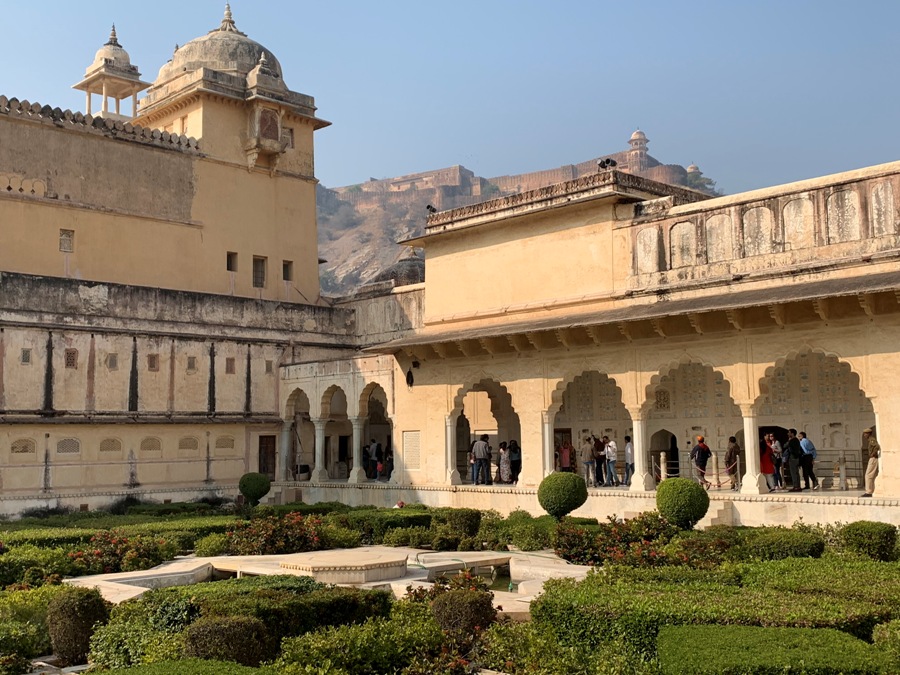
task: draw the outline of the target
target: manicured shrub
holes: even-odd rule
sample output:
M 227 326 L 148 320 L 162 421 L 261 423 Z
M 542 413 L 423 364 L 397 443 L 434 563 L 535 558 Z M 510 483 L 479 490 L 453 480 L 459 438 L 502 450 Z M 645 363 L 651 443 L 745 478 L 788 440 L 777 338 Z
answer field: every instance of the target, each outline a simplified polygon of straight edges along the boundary
M 89 649 L 89 643 L 95 624 L 104 624 L 108 620 L 109 612 L 107 603 L 95 588 L 68 587 L 64 591 L 57 594 L 52 598 L 48 606 L 47 619 L 49 635 L 54 652 L 62 660 L 71 665 L 81 664 L 85 662 Z
M 431 511 L 409 511 L 405 509 L 355 510 L 338 516 L 333 519 L 329 516 L 329 521 L 360 532 L 362 543 L 366 545 L 381 543 L 385 534 L 392 529 L 414 527 L 431 527 L 432 515 Z
M 430 513 L 432 517 L 432 526 L 439 525 L 447 525 L 458 534 L 461 536 L 474 536 L 478 533 L 482 517 L 482 512 L 476 509 L 464 508 L 444 508 L 442 509 L 431 509 Z
M 21 661 L 27 662 L 27 657 L 36 655 L 34 646 L 43 643 L 42 637 L 39 633 L 40 627 L 31 623 L 7 620 L 0 622 L 0 658 L 14 656 L 19 658 L 9 660 L 9 664 L 4 666 L 0 660 L 0 675 L 7 672 L 20 672 L 24 673 L 30 670 L 21 670 Z
M 555 472 L 544 478 L 538 489 L 538 500 L 542 508 L 555 519 L 560 520 L 584 504 L 587 499 L 587 487 L 583 478 L 577 474 L 565 472 Z
M 781 627 L 777 628 L 700 625 L 696 626 L 668 626 L 661 628 L 658 640 L 659 662 L 662 675 L 681 675 L 687 673 L 699 675 L 735 675 L 749 673 L 764 675 L 875 675 L 885 672 L 886 660 L 872 645 L 837 630 Z M 698 645 L 717 645 L 723 648 L 711 649 L 698 649 Z
M 262 675 L 263 671 L 259 669 L 240 665 L 232 662 L 192 659 L 166 661 L 124 669 L 116 669 L 105 671 L 103 675 L 171 675 L 175 672 L 179 675 Z
M 433 533 L 431 542 L 431 546 L 434 551 L 454 551 L 458 550 L 461 538 L 460 534 L 447 525 L 442 525 L 432 530 Z
M 429 528 L 421 527 L 409 527 L 407 528 L 396 528 L 388 530 L 384 535 L 383 540 L 383 545 L 388 546 L 408 546 L 414 548 L 422 548 L 426 546 L 430 546 L 433 534 Z
M 638 580 L 623 578 L 605 571 L 589 575 L 583 582 L 557 579 L 546 581 L 542 595 L 531 603 L 532 620 L 539 626 L 554 633 L 562 645 L 585 643 L 597 647 L 613 639 L 620 639 L 649 660 L 656 656 L 656 636 L 661 625 L 712 624 L 833 628 L 869 640 L 873 626 L 892 618 L 895 611 L 895 579 L 880 600 L 875 600 L 876 591 L 867 597 L 861 592 L 856 597 L 828 591 L 826 579 L 835 575 L 849 577 L 857 586 L 866 583 L 864 575 L 833 571 L 811 575 L 812 566 L 802 562 L 820 563 L 813 559 L 757 563 L 743 568 L 741 585 L 716 584 L 716 574 L 701 571 L 701 579 L 670 581 L 664 580 L 671 568 L 633 572 L 659 574 L 658 580 L 648 577 Z M 824 590 L 811 594 L 803 585 L 800 573 L 784 575 L 796 584 L 794 588 L 768 582 L 793 564 L 810 576 L 817 576 L 815 587 Z M 710 576 L 709 583 L 702 579 L 703 573 Z M 759 572 L 771 566 L 775 571 Z
M 839 532 L 840 541 L 844 549 L 850 552 L 861 554 L 880 561 L 889 561 L 895 559 L 897 542 L 897 527 L 888 523 L 869 521 L 858 521 L 844 526 Z
M 149 569 L 167 560 L 173 559 L 178 551 L 178 546 L 170 539 L 138 534 L 131 535 L 120 529 L 98 531 L 91 539 L 87 547 L 69 553 L 73 569 L 80 574 L 96 574 Z
M 248 616 L 208 616 L 200 619 L 188 626 L 185 632 L 184 650 L 187 657 L 211 660 L 231 661 L 248 666 L 258 666 L 271 647 L 266 627 L 259 619 Z
M 593 565 L 616 564 L 642 566 L 656 566 L 676 563 L 665 554 L 664 546 L 679 530 L 655 512 L 649 512 L 632 519 L 620 521 L 614 516 L 609 517 L 608 522 L 595 526 L 582 527 L 572 525 L 568 520 L 560 524 L 556 531 L 555 546 L 558 555 L 575 564 Z
M 673 478 L 662 481 L 658 486 L 656 496 L 657 509 L 663 518 L 683 529 L 690 529 L 706 515 L 710 502 L 708 494 L 700 484 L 688 478 Z
M 159 503 L 144 503 L 128 507 L 125 512 L 129 515 L 137 515 L 155 517 L 189 514 L 199 515 L 213 512 L 215 507 L 208 503 L 204 502 L 178 502 L 169 504 Z
M 354 548 L 361 546 L 361 536 L 359 532 L 351 529 L 333 525 L 326 525 L 321 528 L 321 533 L 323 548 L 327 549 L 344 548 Z
M 289 513 L 281 517 L 273 515 L 238 522 L 233 530 L 227 533 L 228 539 L 228 553 L 236 555 L 272 555 L 319 550 L 324 546 L 321 536 L 322 520 L 315 516 L 307 516 L 297 513 Z
M 223 555 L 227 553 L 229 540 L 226 534 L 221 534 L 215 533 L 204 536 L 196 541 L 194 547 L 194 552 L 197 557 L 211 557 Z
M 894 672 L 900 672 L 900 619 L 896 619 L 876 626 L 873 631 L 873 644 L 886 655 L 884 656 L 889 659 Z
M 401 602 L 395 604 L 390 618 L 373 619 L 362 624 L 337 626 L 287 639 L 282 643 L 282 656 L 275 664 L 278 673 L 318 673 L 304 668 L 317 668 L 327 663 L 329 675 L 340 672 L 356 675 L 376 675 L 399 672 L 416 657 L 436 654 L 441 647 L 442 635 L 428 606 L 420 603 Z
M 497 613 L 493 605 L 493 597 L 491 593 L 477 590 L 460 589 L 443 592 L 432 601 L 432 610 L 438 625 L 453 642 L 460 643 L 470 642 L 480 631 L 485 629 L 496 620 Z
M 34 626 L 36 631 L 18 632 L 16 639 L 23 655 L 30 658 L 49 653 L 52 649 L 47 626 L 47 608 L 53 597 L 66 591 L 69 587 L 60 585 L 45 585 L 35 589 L 0 592 L 0 625 L 15 624 Z M 33 637 L 34 641 L 29 640 Z
M 825 548 L 825 541 L 817 534 L 779 527 L 754 529 L 744 537 L 743 543 L 731 549 L 728 555 L 731 559 L 779 560 L 787 558 L 820 558 Z
M 618 640 L 611 640 L 604 644 L 604 649 L 596 649 L 586 644 L 561 644 L 554 634 L 538 627 L 532 622 L 501 622 L 494 624 L 482 634 L 482 648 L 478 665 L 512 675 L 599 675 L 659 675 L 654 664 L 645 662 L 631 653 L 626 645 Z
M 0 588 L 19 583 L 27 583 L 32 586 L 41 584 L 43 579 L 51 575 L 68 576 L 73 574 L 73 565 L 65 550 L 59 547 L 45 548 L 27 544 L 10 548 L 4 553 L 0 555 Z
M 532 519 L 528 521 L 521 521 L 507 528 L 509 543 L 522 551 L 536 551 L 551 548 L 554 534 L 556 521 L 549 517 L 545 519 Z
M 248 502 L 250 506 L 257 506 L 262 498 L 268 494 L 271 488 L 271 480 L 264 474 L 251 472 L 243 475 L 239 481 L 239 490 Z

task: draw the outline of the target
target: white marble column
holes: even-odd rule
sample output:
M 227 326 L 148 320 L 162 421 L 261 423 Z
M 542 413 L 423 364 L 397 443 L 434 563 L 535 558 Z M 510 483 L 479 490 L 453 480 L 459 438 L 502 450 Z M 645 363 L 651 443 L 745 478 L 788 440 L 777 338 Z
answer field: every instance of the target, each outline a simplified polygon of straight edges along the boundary
M 84 114 L 91 115 L 92 113 L 92 95 L 89 89 L 86 94 L 86 113 Z
M 463 482 L 456 465 L 456 456 L 457 452 L 456 441 L 456 417 L 452 414 L 445 417 L 445 452 L 446 472 L 447 480 L 450 485 L 459 485 Z
M 635 468 L 629 491 L 638 492 L 655 491 L 656 483 L 652 471 L 647 434 L 647 421 L 642 410 L 629 410 L 632 420 L 632 437 L 634 464 Z
M 544 477 L 552 473 L 555 468 L 553 423 L 555 415 L 547 411 L 542 411 L 542 451 L 541 455 L 542 465 L 542 474 Z
M 764 476 L 761 472 L 760 455 L 760 444 L 758 422 L 756 412 L 752 405 L 748 404 L 740 406 L 743 419 L 743 423 L 746 464 L 746 470 L 742 478 L 741 494 L 763 494 L 769 491 Z
M 327 468 L 325 465 L 325 430 L 328 419 L 312 419 L 315 430 L 315 465 L 312 471 L 311 478 L 311 482 L 327 482 L 329 478 Z
M 283 422 L 281 433 L 279 452 L 278 459 L 277 476 L 280 481 L 286 481 L 291 479 L 290 468 L 290 453 L 292 437 L 291 435 L 292 427 L 291 422 Z
M 107 84 L 105 81 L 102 86 L 102 104 L 101 109 L 104 116 L 108 111 L 108 103 Z
M 363 483 L 367 481 L 367 477 L 364 469 L 362 465 L 362 449 L 363 429 L 366 419 L 365 417 L 350 418 L 352 426 L 352 468 L 349 473 L 348 478 L 348 483 Z

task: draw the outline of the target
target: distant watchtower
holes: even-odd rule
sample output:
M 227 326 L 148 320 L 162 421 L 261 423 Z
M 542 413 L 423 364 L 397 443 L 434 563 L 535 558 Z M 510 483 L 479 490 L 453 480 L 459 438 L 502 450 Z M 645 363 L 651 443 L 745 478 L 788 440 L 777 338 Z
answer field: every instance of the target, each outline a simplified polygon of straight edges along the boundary
M 642 130 L 638 129 L 631 136 L 629 140 L 629 144 L 631 148 L 629 152 L 629 171 L 636 174 L 647 169 L 649 165 L 648 162 L 648 139 Z
M 137 94 L 151 85 L 140 80 L 141 75 L 137 67 L 131 64 L 129 55 L 118 42 L 115 25 L 113 25 L 108 41 L 97 51 L 93 63 L 87 68 L 84 79 L 72 87 L 86 92 L 86 114 L 92 114 L 92 96 L 96 94 L 102 97 L 100 116 L 124 120 L 128 120 L 137 113 Z M 121 111 L 121 101 L 132 96 L 132 115 L 123 115 Z M 109 98 L 114 100 L 114 114 L 109 111 Z

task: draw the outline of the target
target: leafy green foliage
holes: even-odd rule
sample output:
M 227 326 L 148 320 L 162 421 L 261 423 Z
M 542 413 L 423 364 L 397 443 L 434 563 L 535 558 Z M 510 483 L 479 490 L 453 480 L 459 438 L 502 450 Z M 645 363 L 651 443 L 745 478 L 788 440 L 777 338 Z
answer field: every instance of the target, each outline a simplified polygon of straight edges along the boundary
M 876 647 L 883 652 L 885 656 L 889 661 L 891 668 L 894 672 L 900 671 L 900 619 L 896 619 L 876 626 L 873 631 L 873 642 Z
M 73 566 L 65 550 L 61 547 L 43 548 L 32 545 L 22 545 L 10 548 L 4 553 L 0 555 L 0 587 L 5 587 L 19 583 L 27 583 L 31 586 L 37 586 L 42 584 L 43 580 L 53 575 L 64 576 L 74 574 Z
M 480 632 L 496 621 L 497 613 L 493 605 L 493 594 L 484 591 L 467 589 L 458 589 L 441 593 L 432 601 L 432 609 L 437 623 L 448 637 L 456 644 L 465 644 L 475 639 Z
M 232 662 L 192 659 L 166 661 L 125 669 L 114 669 L 110 671 L 105 671 L 104 675 L 171 675 L 175 672 L 179 675 L 262 675 L 272 671 L 243 666 Z
M 762 528 L 751 530 L 742 543 L 729 553 L 730 559 L 778 560 L 788 558 L 820 557 L 824 551 L 825 541 L 819 535 L 786 528 Z
M 656 498 L 657 508 L 662 517 L 668 521 L 684 529 L 690 529 L 703 518 L 708 510 L 710 501 L 707 493 L 699 483 L 687 478 L 673 478 L 662 481 L 657 488 Z
M 478 533 L 482 517 L 482 512 L 476 509 L 464 508 L 445 508 L 443 509 L 431 509 L 430 513 L 432 517 L 432 525 L 446 525 L 460 536 L 474 536 Z
M 874 647 L 859 639 L 833 629 L 779 628 L 701 625 L 697 626 L 667 626 L 660 630 L 658 641 L 660 669 L 663 675 L 680 675 L 686 673 L 701 675 L 740 675 L 746 673 L 765 675 L 876 675 L 886 672 L 886 660 Z M 698 645 L 727 645 L 720 649 L 698 649 Z
M 390 618 L 375 618 L 362 624 L 337 626 L 287 639 L 282 643 L 282 657 L 275 663 L 279 672 L 290 673 L 311 672 L 294 668 L 321 667 L 325 662 L 329 664 L 328 675 L 343 672 L 359 675 L 376 675 L 397 672 L 412 662 L 415 657 L 427 654 L 436 654 L 441 647 L 442 635 L 427 604 L 402 602 L 396 604 Z
M 897 527 L 891 524 L 871 521 L 858 521 L 844 526 L 839 533 L 840 540 L 845 550 L 855 553 L 861 554 L 876 560 L 887 561 L 894 560 L 896 556 L 897 538 Z
M 259 504 L 260 500 L 268 494 L 271 488 L 271 480 L 264 474 L 251 472 L 243 475 L 239 481 L 238 489 L 252 507 Z
M 325 546 L 321 536 L 322 520 L 315 516 L 307 516 L 297 513 L 288 513 L 281 517 L 276 515 L 253 518 L 249 521 L 239 521 L 233 530 L 227 533 L 228 541 L 227 552 L 237 555 L 266 555 L 281 554 L 319 550 Z
M 73 569 L 79 574 L 100 574 L 149 569 L 175 557 L 178 552 L 178 545 L 169 539 L 138 534 L 130 535 L 122 530 L 102 530 L 92 536 L 88 546 L 69 553 Z
M 394 528 L 385 532 L 382 543 L 386 546 L 407 546 L 415 548 L 423 548 L 426 544 L 430 544 L 433 536 L 430 529 L 423 527 L 405 527 L 403 528 Z
M 669 523 L 656 512 L 648 512 L 632 519 L 621 521 L 611 515 L 606 523 L 595 526 L 577 526 L 568 521 L 561 522 L 556 532 L 555 547 L 559 556 L 573 563 L 587 565 L 620 564 L 640 566 L 654 566 L 679 562 L 666 554 L 663 548 L 679 531 L 677 527 Z
M 555 472 L 544 478 L 538 489 L 538 500 L 541 506 L 546 512 L 557 520 L 561 519 L 584 504 L 587 499 L 587 487 L 583 478 L 577 474 L 565 472 Z
M 205 536 L 196 541 L 194 547 L 194 552 L 197 557 L 212 557 L 226 554 L 228 549 L 228 538 L 226 534 L 213 533 Z
M 107 603 L 96 588 L 67 587 L 52 598 L 48 606 L 47 621 L 50 638 L 55 654 L 66 663 L 73 665 L 85 663 L 89 649 L 89 643 L 95 624 L 103 624 L 108 620 L 109 612 Z
M 189 625 L 185 632 L 184 650 L 187 657 L 210 660 L 231 661 L 248 666 L 258 666 L 270 648 L 270 639 L 264 623 L 256 618 L 248 616 L 208 616 L 200 619 Z

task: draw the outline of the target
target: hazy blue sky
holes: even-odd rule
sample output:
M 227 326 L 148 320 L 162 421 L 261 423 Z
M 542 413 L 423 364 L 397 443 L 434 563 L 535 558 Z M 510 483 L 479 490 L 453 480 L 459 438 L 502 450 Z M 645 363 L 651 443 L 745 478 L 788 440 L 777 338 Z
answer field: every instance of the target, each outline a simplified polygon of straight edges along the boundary
M 231 4 L 238 28 L 270 49 L 281 61 L 289 88 L 315 96 L 320 116 L 335 123 L 317 134 L 317 175 L 326 186 L 337 186 L 461 163 L 484 177 L 549 168 L 624 149 L 630 133 L 639 126 L 649 136 L 651 154 L 665 163 L 696 164 L 729 193 L 900 159 L 897 65 L 900 61 L 900 3 L 894 1 L 666 2 L 397 1 L 389 2 L 267 2 L 236 0 Z M 1 0 L 4 64 L 0 93 L 64 108 L 83 110 L 83 96 L 69 87 L 79 80 L 115 21 L 121 43 L 150 82 L 175 47 L 219 25 L 225 3 L 215 0 L 164 0 L 142 3 Z

